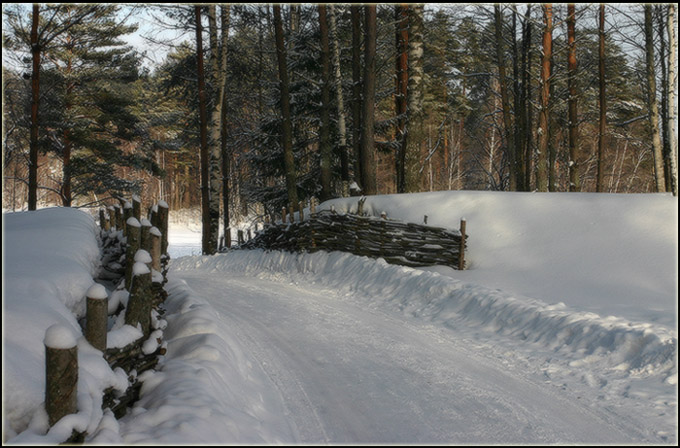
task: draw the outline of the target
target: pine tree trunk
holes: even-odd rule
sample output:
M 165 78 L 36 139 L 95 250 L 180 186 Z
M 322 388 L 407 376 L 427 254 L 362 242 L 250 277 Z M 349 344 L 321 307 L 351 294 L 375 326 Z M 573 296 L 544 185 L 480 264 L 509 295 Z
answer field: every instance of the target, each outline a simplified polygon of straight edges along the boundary
M 230 15 L 230 5 L 222 4 L 220 10 L 221 26 L 222 30 L 221 39 L 221 55 L 220 59 L 222 76 L 220 90 L 220 101 L 221 143 L 220 147 L 221 157 L 222 181 L 223 224 L 224 228 L 223 235 L 228 239 L 228 230 L 230 225 L 229 186 L 230 154 L 228 150 L 227 115 L 227 69 L 228 39 Z M 230 246 L 230 241 L 226 241 L 227 246 Z
M 365 18 L 364 64 L 362 118 L 362 131 L 360 154 L 362 173 L 362 184 L 364 195 L 377 195 L 376 170 L 376 164 L 374 150 L 374 121 L 375 99 L 375 66 L 377 35 L 377 28 L 376 5 L 364 6 Z
M 423 4 L 413 4 L 408 12 L 409 21 L 408 52 L 407 117 L 406 130 L 403 143 L 404 159 L 404 186 L 403 191 L 407 193 L 420 191 L 420 175 L 421 149 L 425 138 L 423 101 L 424 91 L 423 42 Z
M 211 116 L 209 127 L 209 155 L 210 189 L 209 201 L 210 215 L 210 237 L 209 244 L 210 250 L 209 254 L 213 254 L 217 251 L 219 228 L 221 177 L 220 171 L 221 141 L 221 103 L 219 95 L 215 95 L 215 99 L 212 101 Z M 210 49 L 210 77 L 214 92 L 222 84 L 221 80 L 223 75 L 220 71 L 221 66 L 219 61 L 220 55 L 218 44 L 217 15 L 215 4 L 210 4 L 208 8 L 208 14 Z
M 663 165 L 662 147 L 659 130 L 659 115 L 656 94 L 656 85 L 654 65 L 654 49 L 651 5 L 645 4 L 645 26 L 646 60 L 649 118 L 652 135 L 652 144 L 654 163 L 654 171 L 656 187 L 656 192 L 665 192 L 665 183 Z
M 210 182 L 209 171 L 209 163 L 208 140 L 206 100 L 202 37 L 201 12 L 201 6 L 195 6 L 196 29 L 197 61 L 198 94 L 199 98 L 199 115 L 200 153 L 201 175 L 201 196 L 202 218 L 202 253 L 206 255 L 214 252 L 210 244 L 211 238 L 210 193 L 209 186 Z
M 604 28 L 605 22 L 605 6 L 601 3 L 599 13 L 599 104 L 600 108 L 599 125 L 598 146 L 597 165 L 596 192 L 604 192 L 604 156 L 606 128 L 606 109 L 607 111 L 606 96 L 605 69 L 605 32 Z
M 38 184 L 37 179 L 38 157 L 39 119 L 38 120 L 40 89 L 40 67 L 41 49 L 38 40 L 39 10 L 39 5 L 34 3 L 32 13 L 31 44 L 32 64 L 31 87 L 32 96 L 31 103 L 30 147 L 29 154 L 29 172 L 28 195 L 28 210 L 37 210 L 37 194 Z
M 281 99 L 282 123 L 282 143 L 284 159 L 284 166 L 286 182 L 288 203 L 290 207 L 298 207 L 297 184 L 297 178 L 292 143 L 292 128 L 290 106 L 289 81 L 287 67 L 286 56 L 287 52 L 284 43 L 284 39 L 280 5 L 276 4 L 273 7 L 275 31 L 276 48 L 279 74 Z
M 543 49 L 541 75 L 541 105 L 539 117 L 539 123 L 538 134 L 539 140 L 537 164 L 537 176 L 536 178 L 538 191 L 544 192 L 548 192 L 548 172 L 549 130 L 550 83 L 552 49 L 552 4 L 543 4 L 544 23 L 543 42 Z
M 321 192 L 320 200 L 325 201 L 332 197 L 331 184 L 331 153 L 330 130 L 330 94 L 331 88 L 329 31 L 326 5 L 318 4 L 321 44 L 321 59 L 322 75 L 321 98 L 321 125 L 319 133 L 320 170 Z
M 574 192 L 580 190 L 579 176 L 577 160 L 578 130 L 577 98 L 576 83 L 576 76 L 577 64 L 575 44 L 575 4 L 568 4 L 567 29 L 568 27 L 568 89 L 569 93 L 568 104 L 568 129 L 569 165 L 569 191 Z
M 396 159 L 396 170 L 397 192 L 401 193 L 405 192 L 404 178 L 405 154 L 404 135 L 406 122 L 407 104 L 408 66 L 408 25 L 409 27 L 408 18 L 409 5 L 403 4 L 399 5 L 395 5 L 395 35 L 397 56 L 395 62 L 395 113 L 398 117 L 395 131 L 396 133 L 395 138 L 399 148 Z
M 512 125 L 511 109 L 506 81 L 507 77 L 502 32 L 502 18 L 499 4 L 495 4 L 494 9 L 496 48 L 496 54 L 499 73 L 499 79 L 504 125 L 504 134 L 507 151 L 509 168 L 509 183 L 511 191 L 517 191 L 516 178 L 516 159 Z
M 678 166 L 677 131 L 676 121 L 677 119 L 677 93 L 676 89 L 677 83 L 677 44 L 675 30 L 675 4 L 671 3 L 668 7 L 667 27 L 669 50 L 668 77 L 668 95 L 669 99 L 668 124 L 669 133 L 671 185 L 673 194 L 677 197 L 678 191 L 678 174 L 677 170 Z
M 338 115 L 338 135 L 340 148 L 342 191 L 342 196 L 345 197 L 349 196 L 349 184 L 350 180 L 348 151 L 346 133 L 346 124 L 344 108 L 344 100 L 342 82 L 340 55 L 340 45 L 337 32 L 335 9 L 333 5 L 329 5 L 329 29 L 333 45 L 333 61 L 335 77 Z
M 353 125 L 352 134 L 352 142 L 354 162 L 354 180 L 360 184 L 363 182 L 362 168 L 360 155 L 361 151 L 361 133 L 362 125 L 361 121 L 362 109 L 362 99 L 361 94 L 362 90 L 361 71 L 361 10 L 359 5 L 350 5 L 352 29 L 352 120 Z

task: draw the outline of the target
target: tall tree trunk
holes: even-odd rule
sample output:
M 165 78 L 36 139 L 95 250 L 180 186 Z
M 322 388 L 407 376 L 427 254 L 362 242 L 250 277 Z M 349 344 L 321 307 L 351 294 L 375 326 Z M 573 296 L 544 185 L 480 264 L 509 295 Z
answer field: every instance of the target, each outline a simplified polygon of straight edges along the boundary
M 525 177 L 524 168 L 525 164 L 524 159 L 523 134 L 525 132 L 524 128 L 523 95 L 523 86 L 521 85 L 520 62 L 519 43 L 517 38 L 512 39 L 513 69 L 513 91 L 515 110 L 514 140 L 516 173 L 516 187 L 517 191 L 524 191 Z M 512 35 L 516 37 L 518 26 L 517 21 L 518 11 L 515 6 L 512 15 Z
M 663 165 L 662 147 L 659 130 L 659 115 L 656 94 L 656 85 L 654 65 L 654 49 L 653 36 L 652 13 L 652 5 L 648 4 L 644 5 L 645 13 L 645 27 L 646 61 L 649 118 L 652 135 L 652 141 L 654 164 L 654 171 L 656 187 L 656 192 L 665 192 L 665 183 Z
M 423 36 L 423 4 L 413 4 L 408 12 L 409 21 L 408 54 L 407 116 L 406 131 L 403 142 L 404 148 L 404 180 L 403 191 L 407 193 L 420 191 L 421 181 L 420 176 L 421 149 L 425 139 L 423 99 L 424 95 Z
M 660 119 L 661 132 L 662 152 L 664 171 L 665 191 L 672 191 L 670 165 L 670 143 L 668 123 L 668 112 L 669 108 L 668 101 L 668 75 L 666 43 L 666 34 L 665 30 L 666 22 L 664 15 L 665 5 L 655 5 L 656 18 L 658 26 L 657 30 L 660 44 L 660 53 L 659 58 L 661 73 L 661 96 Z
M 376 5 L 364 6 L 365 20 L 364 65 L 363 87 L 362 122 L 361 152 L 362 184 L 364 195 L 377 195 L 376 171 L 374 132 L 375 86 L 375 66 L 377 35 L 377 28 Z
M 580 189 L 578 166 L 577 160 L 578 138 L 577 90 L 576 89 L 576 76 L 577 64 L 575 42 L 575 4 L 568 4 L 567 26 L 568 40 L 568 89 L 569 93 L 568 104 L 568 129 L 569 165 L 569 191 L 574 192 Z
M 339 39 L 337 33 L 335 10 L 334 5 L 329 5 L 329 29 L 333 46 L 333 62 L 335 77 L 338 115 L 338 134 L 340 149 L 341 169 L 342 191 L 342 196 L 345 197 L 349 196 L 349 183 L 350 179 L 349 170 L 349 162 L 346 132 L 346 125 L 344 107 L 344 100 L 342 83 Z
M 677 197 L 678 191 L 678 167 L 677 128 L 676 124 L 677 116 L 677 106 L 676 102 L 677 96 L 677 44 L 675 30 L 675 4 L 671 3 L 668 6 L 667 28 L 669 49 L 668 74 L 668 96 L 669 100 L 668 123 L 669 134 L 671 185 L 673 194 Z
M 395 113 L 397 116 L 396 133 L 395 138 L 398 144 L 398 151 L 396 159 L 396 169 L 397 193 L 404 193 L 404 175 L 405 157 L 404 135 L 406 122 L 407 104 L 408 66 L 408 46 L 409 22 L 408 24 L 409 5 L 405 4 L 399 4 L 395 6 L 395 35 L 397 56 L 395 62 Z
M 41 49 L 38 40 L 39 10 L 39 5 L 34 2 L 32 11 L 31 44 L 32 64 L 31 87 L 32 96 L 31 101 L 30 149 L 29 152 L 29 172 L 28 195 L 28 210 L 37 210 L 37 194 L 38 184 L 37 179 L 38 157 L 39 121 L 38 113 L 39 111 L 40 86 L 40 67 Z
M 504 134 L 507 151 L 509 168 L 509 182 L 511 191 L 517 191 L 516 178 L 516 163 L 515 148 L 513 136 L 512 119 L 512 114 L 506 81 L 507 77 L 505 62 L 505 56 L 502 32 L 502 17 L 499 4 L 495 4 L 494 9 L 496 48 L 496 55 L 499 72 L 499 79 L 504 126 Z
M 276 47 L 280 85 L 281 99 L 282 125 L 282 143 L 284 159 L 284 164 L 287 192 L 288 204 L 294 208 L 298 208 L 297 182 L 297 178 L 292 143 L 292 127 L 290 105 L 289 78 L 288 79 L 286 48 L 284 44 L 284 39 L 280 5 L 274 4 L 273 8 L 274 18 Z
M 360 157 L 361 149 L 362 121 L 361 123 L 362 111 L 362 99 L 361 60 L 361 10 L 359 5 L 350 5 L 352 29 L 352 119 L 353 124 L 352 135 L 352 142 L 354 161 L 354 180 L 361 184 L 363 180 L 362 174 L 363 170 Z
M 531 106 L 530 97 L 530 92 L 531 88 L 529 67 L 531 66 L 531 32 L 532 28 L 531 17 L 531 4 L 528 4 L 524 17 L 522 37 L 521 60 L 521 87 L 518 108 L 519 119 L 518 132 L 520 135 L 520 145 L 518 145 L 517 150 L 522 156 L 524 166 L 522 167 L 523 175 L 523 184 L 517 186 L 524 191 L 531 191 L 531 163 L 532 159 L 531 148 L 531 141 L 532 129 L 530 117 Z
M 606 131 L 606 113 L 607 109 L 606 98 L 605 65 L 605 5 L 601 3 L 599 11 L 599 107 L 599 127 L 598 144 L 597 165 L 596 192 L 604 192 L 604 158 Z
M 206 96 L 205 89 L 205 76 L 203 56 L 201 12 L 201 6 L 195 6 L 196 29 L 197 61 L 198 94 L 199 98 L 199 121 L 201 175 L 201 196 L 202 218 L 202 253 L 205 255 L 214 254 L 215 248 L 211 247 L 210 192 L 209 186 L 210 182 L 209 163 Z
M 211 117 L 209 125 L 209 162 L 210 184 L 209 204 L 210 212 L 210 237 L 209 246 L 216 251 L 218 245 L 220 206 L 221 180 L 220 168 L 221 144 L 221 105 L 220 96 L 215 94 L 211 107 Z M 218 42 L 217 12 L 215 3 L 208 6 L 208 15 L 210 50 L 210 78 L 213 92 L 217 94 L 223 75 L 220 71 L 220 54 Z
M 537 190 L 543 192 L 548 192 L 548 174 L 549 124 L 550 88 L 551 59 L 552 55 L 552 4 L 543 4 L 543 10 L 544 26 L 542 47 L 543 49 L 541 75 L 541 101 L 538 132 L 539 140 L 537 164 Z
M 319 3 L 318 7 L 320 30 L 321 63 L 322 71 L 321 102 L 321 126 L 319 132 L 319 144 L 320 160 L 321 200 L 326 201 L 332 197 L 331 184 L 331 153 L 330 130 L 330 98 L 331 84 L 329 30 L 327 12 L 327 6 Z
M 224 3 L 220 8 L 221 27 L 222 31 L 221 38 L 221 45 L 220 70 L 222 74 L 220 89 L 220 114 L 221 130 L 220 141 L 222 184 L 223 224 L 224 228 L 223 234 L 225 238 L 225 243 L 229 248 L 230 244 L 229 228 L 230 224 L 229 188 L 230 154 L 228 149 L 227 114 L 227 71 L 228 39 L 230 15 L 230 5 Z

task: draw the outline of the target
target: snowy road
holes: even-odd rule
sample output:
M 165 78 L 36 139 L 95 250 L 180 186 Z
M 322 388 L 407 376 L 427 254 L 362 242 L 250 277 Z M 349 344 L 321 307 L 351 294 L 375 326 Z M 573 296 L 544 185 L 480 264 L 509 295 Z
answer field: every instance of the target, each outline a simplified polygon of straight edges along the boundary
M 560 389 L 510 363 L 485 355 L 467 344 L 464 336 L 451 329 L 416 320 L 379 308 L 368 308 L 352 297 L 317 285 L 295 285 L 282 276 L 279 280 L 250 275 L 183 270 L 175 273 L 199 296 L 208 301 L 266 375 L 281 399 L 296 443 L 453 443 L 457 444 L 520 443 L 632 443 L 650 440 L 641 425 L 613 413 L 602 406 L 594 406 L 591 398 Z

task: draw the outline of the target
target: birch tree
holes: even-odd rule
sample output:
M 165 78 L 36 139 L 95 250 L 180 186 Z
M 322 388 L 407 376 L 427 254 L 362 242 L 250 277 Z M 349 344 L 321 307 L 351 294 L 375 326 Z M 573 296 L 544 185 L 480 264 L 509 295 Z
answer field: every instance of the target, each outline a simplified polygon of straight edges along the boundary
M 647 95 L 649 118 L 652 136 L 652 149 L 654 161 L 654 174 L 657 192 L 665 192 L 665 182 L 663 164 L 662 146 L 659 129 L 659 114 L 656 93 L 656 83 L 654 65 L 654 48 L 653 35 L 652 12 L 652 5 L 646 4 L 644 7 L 645 22 L 644 27 L 645 34 L 646 76 L 648 90 Z

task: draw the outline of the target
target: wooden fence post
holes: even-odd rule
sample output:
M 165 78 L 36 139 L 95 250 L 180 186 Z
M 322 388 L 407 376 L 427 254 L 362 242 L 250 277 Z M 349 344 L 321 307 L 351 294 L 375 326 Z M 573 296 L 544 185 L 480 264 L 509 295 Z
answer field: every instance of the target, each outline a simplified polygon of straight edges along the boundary
M 147 337 L 150 333 L 151 323 L 151 286 L 152 282 L 151 275 L 151 271 L 147 265 L 152 262 L 150 255 L 145 250 L 139 250 L 134 257 L 135 260 L 133 268 L 133 279 L 128 303 L 128 307 L 125 313 L 125 324 L 135 327 L 140 323 L 143 334 Z
M 152 260 L 152 268 L 160 273 L 161 269 L 161 243 L 162 235 L 160 231 L 157 227 L 153 227 L 149 230 L 150 238 L 150 245 L 151 247 L 150 252 Z
M 162 239 L 161 250 L 162 255 L 167 255 L 168 239 L 168 227 L 169 209 L 168 204 L 162 200 L 158 202 L 158 215 L 159 213 L 158 222 L 160 225 L 159 229 L 162 235 Z
M 125 201 L 123 209 L 123 229 L 124 235 L 128 236 L 127 235 L 127 222 L 129 218 L 133 217 L 133 214 L 132 205 L 129 201 Z
M 140 223 L 134 217 L 130 217 L 126 222 L 127 234 L 126 263 L 125 288 L 130 291 L 135 253 L 140 249 L 141 229 Z
M 137 220 L 141 220 L 141 200 L 137 195 L 133 195 L 132 198 L 132 216 L 134 216 Z
M 304 221 L 304 210 L 303 212 L 304 207 L 304 203 L 305 202 L 301 201 L 299 203 L 299 218 L 298 222 L 300 222 L 300 223 Z
M 151 223 L 147 218 L 142 218 L 140 224 L 141 224 L 140 241 L 140 248 L 145 250 L 150 253 L 151 251 L 151 238 L 150 231 L 152 227 Z
M 460 231 L 461 235 L 459 247 L 459 251 L 458 270 L 465 270 L 465 253 L 466 227 L 466 221 L 463 217 L 460 222 Z
M 104 286 L 95 283 L 88 290 L 86 296 L 86 321 L 85 336 L 88 342 L 95 348 L 102 351 L 106 350 L 107 342 L 108 300 L 108 295 Z
M 238 245 L 240 245 L 244 244 L 244 237 L 243 230 L 239 229 L 237 232 Z
M 289 208 L 289 223 L 294 223 L 294 209 L 293 205 L 290 205 Z
M 109 229 L 109 221 L 106 215 L 106 213 L 104 209 L 100 209 L 99 211 L 100 229 L 104 231 L 108 231 Z
M 62 325 L 56 324 L 47 329 L 44 340 L 46 359 L 46 376 L 45 407 L 48 417 L 48 421 L 50 428 L 63 417 L 77 412 L 78 353 L 76 339 L 71 329 Z

